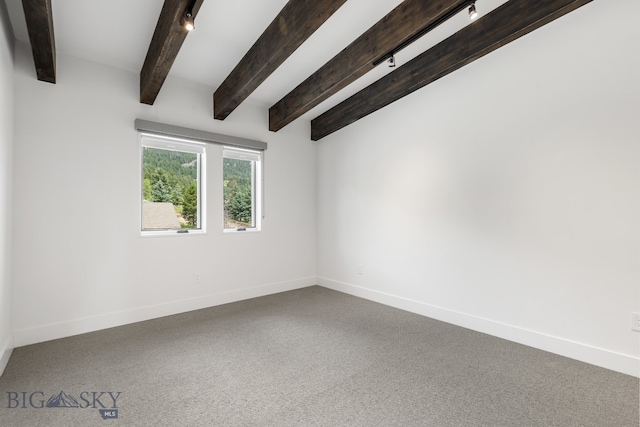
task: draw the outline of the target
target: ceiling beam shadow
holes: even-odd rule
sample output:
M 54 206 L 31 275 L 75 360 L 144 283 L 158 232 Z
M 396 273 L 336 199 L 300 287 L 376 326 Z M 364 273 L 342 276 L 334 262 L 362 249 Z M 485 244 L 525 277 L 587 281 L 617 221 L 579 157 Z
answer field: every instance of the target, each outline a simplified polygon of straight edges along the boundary
M 22 0 L 24 12 L 38 80 L 56 84 L 56 54 L 54 30 L 51 4 L 51 0 Z
M 280 12 L 214 93 L 214 119 L 223 120 L 261 84 L 310 36 L 341 6 L 347 1 L 345 0 L 289 0 Z
M 311 139 L 316 141 L 372 113 L 503 46 L 592 1 L 593 0 L 511 0 L 504 4 L 413 59 L 404 65 L 317 117 L 311 121 Z
M 389 13 L 269 109 L 269 130 L 276 132 L 345 87 L 447 20 L 473 3 L 473 0 L 405 0 Z
M 158 94 L 189 31 L 183 26 L 183 19 L 188 9 L 191 8 L 194 20 L 204 0 L 165 0 L 140 74 L 140 102 L 152 106 Z

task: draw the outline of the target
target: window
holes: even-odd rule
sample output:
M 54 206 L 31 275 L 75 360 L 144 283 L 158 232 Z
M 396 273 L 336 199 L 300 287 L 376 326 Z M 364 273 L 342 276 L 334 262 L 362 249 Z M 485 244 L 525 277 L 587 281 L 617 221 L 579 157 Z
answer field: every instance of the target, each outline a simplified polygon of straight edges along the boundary
M 205 144 L 182 139 L 146 134 L 142 133 L 141 137 L 142 165 L 142 189 L 141 229 L 144 234 L 186 233 L 204 231 L 202 210 L 204 205 L 204 176 Z
M 259 230 L 262 217 L 261 201 L 262 197 L 261 189 L 262 181 L 262 152 L 244 149 L 223 147 L 223 187 L 224 231 L 233 231 Z
M 215 144 L 222 149 L 215 149 L 216 158 L 222 153 L 222 170 L 216 168 L 216 177 L 221 171 L 223 180 L 222 204 L 224 232 L 259 231 L 264 217 L 263 200 L 263 152 L 268 148 L 265 142 L 144 120 L 136 119 L 134 125 L 141 135 L 141 229 L 143 235 L 154 234 L 204 233 L 205 217 L 206 145 Z

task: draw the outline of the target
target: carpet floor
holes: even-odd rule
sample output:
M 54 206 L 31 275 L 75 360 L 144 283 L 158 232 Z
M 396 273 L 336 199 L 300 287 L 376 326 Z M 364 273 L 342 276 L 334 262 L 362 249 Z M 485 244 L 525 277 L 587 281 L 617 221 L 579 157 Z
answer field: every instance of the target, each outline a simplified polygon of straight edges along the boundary
M 639 427 L 639 379 L 316 286 L 14 349 L 0 383 L 0 426 L 335 426 L 534 427 Z

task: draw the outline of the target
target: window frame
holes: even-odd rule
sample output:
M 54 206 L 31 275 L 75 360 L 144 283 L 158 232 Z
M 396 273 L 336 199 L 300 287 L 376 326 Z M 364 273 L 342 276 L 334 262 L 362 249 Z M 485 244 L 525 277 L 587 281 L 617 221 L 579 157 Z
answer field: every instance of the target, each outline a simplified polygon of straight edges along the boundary
M 145 132 L 140 132 L 139 136 L 140 140 L 140 180 L 139 184 L 140 194 L 140 220 L 139 229 L 142 236 L 162 236 L 185 235 L 199 235 L 206 234 L 205 220 L 206 204 L 206 143 L 194 140 L 165 135 L 161 135 Z M 192 153 L 197 155 L 197 192 L 198 196 L 197 201 L 197 228 L 189 229 L 143 230 L 143 214 L 144 192 L 143 186 L 144 178 L 144 148 L 149 148 L 188 153 Z
M 247 233 L 260 232 L 262 229 L 262 220 L 264 217 L 263 195 L 264 183 L 263 171 L 264 151 L 225 145 L 222 148 L 222 196 L 222 227 L 223 233 Z M 252 227 L 229 228 L 225 227 L 224 181 L 224 162 L 226 158 L 230 158 L 240 160 L 251 161 L 251 178 L 252 212 Z M 226 153 L 234 153 L 230 157 Z

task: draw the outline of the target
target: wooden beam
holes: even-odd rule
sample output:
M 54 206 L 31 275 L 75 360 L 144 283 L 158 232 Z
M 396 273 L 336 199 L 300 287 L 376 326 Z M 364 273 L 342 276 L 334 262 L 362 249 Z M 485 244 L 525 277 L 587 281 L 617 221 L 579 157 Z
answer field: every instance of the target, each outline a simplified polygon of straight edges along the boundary
M 24 12 L 38 80 L 56 84 L 56 54 L 54 30 L 51 4 L 51 0 L 22 0 Z
M 463 10 L 474 2 L 469 0 L 405 0 L 398 6 L 359 37 L 278 102 L 269 109 L 269 129 L 274 132 L 279 130 L 365 74 L 382 62 L 457 13 Z
M 362 118 L 452 72 L 544 25 L 588 3 L 593 0 L 511 0 L 415 58 L 406 64 L 312 120 L 311 125 L 311 139 L 316 141 Z
M 194 20 L 204 0 L 165 0 L 140 74 L 140 102 L 146 104 L 153 105 L 160 90 L 185 39 L 188 32 L 181 22 L 187 11 L 191 6 Z
M 347 1 L 345 0 L 290 0 L 280 12 L 236 66 L 214 94 L 214 118 L 223 120 L 261 84 L 269 76 L 310 36 L 341 6 Z

